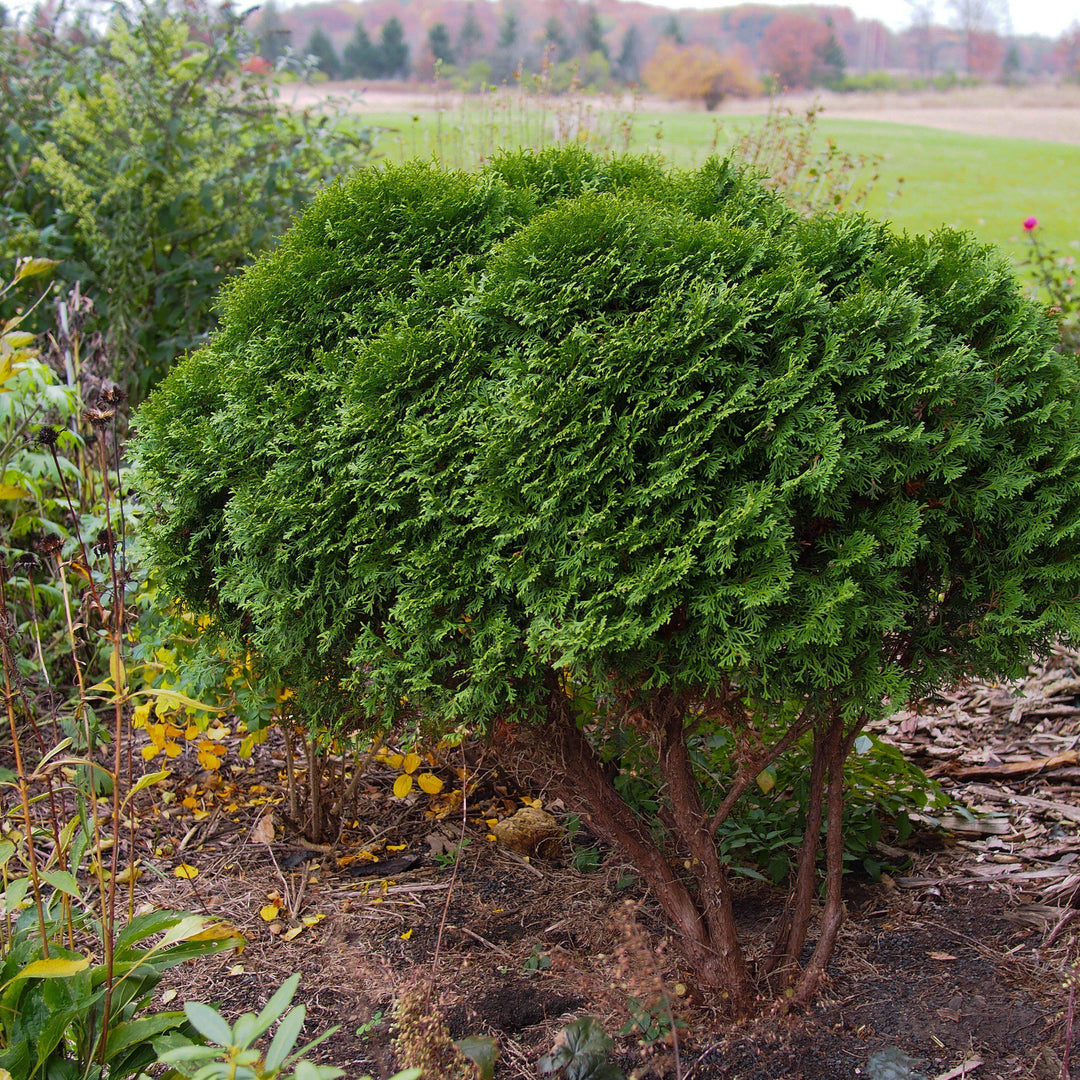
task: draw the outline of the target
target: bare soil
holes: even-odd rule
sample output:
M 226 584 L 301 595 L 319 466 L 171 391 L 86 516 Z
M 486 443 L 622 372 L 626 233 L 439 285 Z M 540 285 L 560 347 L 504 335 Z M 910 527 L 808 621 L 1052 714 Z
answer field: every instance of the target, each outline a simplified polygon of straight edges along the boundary
M 271 743 L 246 767 L 231 752 L 219 774 L 203 774 L 186 753 L 173 761 L 172 801 L 146 791 L 142 830 L 157 835 L 159 876 L 142 879 L 143 900 L 162 906 L 184 906 L 229 919 L 249 938 L 242 956 L 224 955 L 174 972 L 168 985 L 181 999 L 215 1001 L 230 1016 L 259 1007 L 282 980 L 299 970 L 309 1037 L 339 1025 L 316 1055 L 355 1076 L 392 1074 L 391 1009 L 402 988 L 435 974 L 439 1004 L 453 1036 L 488 1034 L 500 1043 L 497 1080 L 537 1076 L 535 1064 L 570 1018 L 599 1016 L 609 1034 L 627 1029 L 629 997 L 662 978 L 682 1028 L 677 1060 L 684 1080 L 841 1080 L 863 1076 L 873 1053 L 895 1047 L 912 1057 L 926 1077 L 1062 1078 L 1066 967 L 1076 958 L 1080 895 L 1080 761 L 1080 654 L 1062 648 L 1019 689 L 978 683 L 920 713 L 901 713 L 878 727 L 981 817 L 956 818 L 949 833 L 922 829 L 901 849 L 884 846 L 895 868 L 877 881 L 849 879 L 846 892 L 847 918 L 822 996 L 809 1012 L 732 1025 L 701 999 L 679 961 L 662 915 L 619 856 L 582 828 L 573 834 L 567 807 L 555 799 L 546 805 L 565 827 L 560 841 L 529 860 L 491 840 L 490 823 L 547 792 L 518 790 L 489 755 L 475 748 L 458 875 L 432 848 L 462 838 L 461 810 L 440 817 L 440 800 L 415 792 L 402 800 L 391 796 L 396 770 L 372 762 L 365 773 L 354 814 L 334 848 L 314 849 L 288 821 L 282 748 Z M 637 1030 L 616 1038 L 616 1061 L 639 1076 L 676 1076 L 676 1055 L 666 1040 L 644 1045 Z M 782 910 L 784 891 L 745 880 L 739 884 L 737 916 L 750 943 Z M 257 842 L 257 827 L 271 806 L 277 826 L 272 844 Z M 453 760 L 432 766 L 450 788 L 459 781 Z M 170 871 L 182 861 L 199 867 L 197 879 L 180 881 Z M 380 864 L 357 858 L 360 847 L 379 850 Z M 396 872 L 391 861 L 409 856 L 418 864 Z M 281 908 L 272 922 L 260 910 L 271 903 Z M 626 929 L 627 904 L 638 930 Z
M 968 134 L 1020 138 L 1080 145 L 1080 86 L 1050 84 L 1015 88 L 988 86 L 941 91 L 837 94 L 826 91 L 782 97 L 780 103 L 797 110 L 820 103 L 827 118 L 875 121 L 933 128 Z M 348 101 L 350 112 L 425 111 L 456 106 L 461 96 L 403 83 L 394 87 L 353 82 L 287 89 L 285 99 L 299 106 L 313 106 L 330 94 Z M 763 113 L 769 108 L 769 99 L 729 100 L 715 113 L 717 117 Z M 645 96 L 635 106 L 642 111 L 685 110 L 693 106 Z M 597 98 L 597 108 L 629 109 L 634 105 L 630 98 Z

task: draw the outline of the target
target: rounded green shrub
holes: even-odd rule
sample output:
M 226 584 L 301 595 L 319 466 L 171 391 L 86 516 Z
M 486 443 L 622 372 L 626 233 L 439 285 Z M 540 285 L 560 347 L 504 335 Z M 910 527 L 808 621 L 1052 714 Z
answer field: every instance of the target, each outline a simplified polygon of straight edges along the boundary
M 813 731 L 821 795 L 866 718 L 972 674 L 1014 674 L 1059 635 L 1075 633 L 1080 605 L 1080 478 L 1076 360 L 1056 351 L 1052 320 L 1023 296 L 1004 259 L 959 232 L 909 238 L 863 216 L 799 217 L 753 179 L 717 159 L 692 172 L 667 172 L 651 159 L 602 160 L 574 149 L 506 155 L 475 176 L 418 164 L 363 174 L 323 192 L 283 241 L 226 290 L 220 333 L 173 371 L 137 416 L 139 481 L 154 514 L 148 541 L 169 591 L 291 686 L 314 721 L 337 723 L 344 715 L 381 725 L 407 709 L 435 727 L 527 719 L 559 731 L 565 768 L 584 792 L 605 782 L 575 738 L 573 700 L 652 729 L 663 769 L 681 769 L 686 730 L 709 723 L 752 728 L 754 715 L 787 710 L 794 734 Z M 725 952 L 720 974 L 704 972 L 725 930 L 708 894 L 726 894 L 720 866 L 684 886 L 708 928 L 694 963 L 705 982 L 746 997 L 746 971 Z M 665 876 L 630 817 L 609 809 L 596 818 L 650 874 Z M 700 828 L 692 792 L 665 771 L 676 820 Z M 745 766 L 760 770 L 769 753 L 753 751 Z M 677 923 L 681 901 L 661 899 Z

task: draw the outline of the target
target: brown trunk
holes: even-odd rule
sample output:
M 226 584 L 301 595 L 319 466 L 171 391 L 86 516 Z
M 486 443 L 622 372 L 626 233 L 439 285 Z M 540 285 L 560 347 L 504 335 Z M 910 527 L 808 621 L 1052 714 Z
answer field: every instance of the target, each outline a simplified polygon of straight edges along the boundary
M 853 741 L 855 732 L 845 738 L 842 720 L 836 716 L 829 728 L 827 742 L 828 788 L 826 823 L 826 894 L 821 933 L 813 953 L 795 990 L 792 1000 L 793 1004 L 806 1005 L 815 994 L 832 955 L 844 914 L 842 891 L 844 845 L 843 841 L 844 763 Z
M 674 814 L 681 827 L 695 821 L 698 827 L 682 837 L 689 843 L 697 861 L 693 869 L 709 899 L 703 906 L 671 866 L 664 854 L 616 790 L 594 750 L 577 727 L 562 689 L 552 672 L 547 723 L 533 734 L 558 754 L 561 773 L 569 780 L 577 795 L 586 799 L 592 814 L 592 824 L 620 848 L 634 864 L 675 927 L 678 946 L 698 980 L 724 1000 L 730 1012 L 737 1015 L 747 1012 L 752 995 L 752 988 L 735 929 L 729 890 L 709 835 L 703 827 L 706 819 L 699 802 L 686 806 L 684 792 L 693 781 L 682 731 L 681 703 L 669 698 L 656 704 L 666 710 L 664 717 L 679 737 L 666 739 L 665 770 L 672 769 L 679 793 L 671 792 Z M 700 878 L 704 871 L 708 884 Z
M 714 833 L 710 828 L 687 747 L 684 728 L 685 703 L 680 700 L 659 698 L 656 703 L 660 713 L 653 716 L 653 721 L 662 734 L 660 761 L 679 838 L 686 842 L 690 853 L 692 870 L 697 886 L 698 905 L 704 916 L 708 937 L 716 955 L 716 963 L 723 976 L 725 984 L 732 989 L 737 1004 L 747 1001 L 751 993 L 751 984 L 744 956 L 738 940 L 728 876 L 717 854 Z
M 822 808 L 827 760 L 828 730 L 819 725 L 815 730 L 811 771 L 808 796 L 807 819 L 797 863 L 796 879 L 788 907 L 771 954 L 765 965 L 765 971 L 770 974 L 779 968 L 790 979 L 798 968 L 800 955 L 805 940 L 817 884 L 817 854 L 819 849 L 822 820 Z M 840 722 L 830 717 L 829 723 Z

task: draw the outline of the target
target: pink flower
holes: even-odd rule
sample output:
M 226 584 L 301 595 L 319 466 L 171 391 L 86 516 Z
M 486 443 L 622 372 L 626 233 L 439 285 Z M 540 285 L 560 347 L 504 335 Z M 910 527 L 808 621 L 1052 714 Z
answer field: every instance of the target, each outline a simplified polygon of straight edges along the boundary
M 1030 216 L 1023 221 L 1023 228 L 1029 232 L 1033 231 L 1038 225 L 1038 220 L 1035 216 Z

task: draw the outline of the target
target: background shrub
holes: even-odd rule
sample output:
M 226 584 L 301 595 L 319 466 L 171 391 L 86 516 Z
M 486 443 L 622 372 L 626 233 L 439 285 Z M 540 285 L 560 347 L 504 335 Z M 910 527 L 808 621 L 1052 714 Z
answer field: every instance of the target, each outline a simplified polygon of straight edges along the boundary
M 115 358 L 113 376 L 139 398 L 179 354 L 205 337 L 213 322 L 212 301 L 221 282 L 254 253 L 269 246 L 311 194 L 329 178 L 363 163 L 371 149 L 367 134 L 336 123 L 333 116 L 286 109 L 278 101 L 274 80 L 242 71 L 251 47 L 237 15 L 227 8 L 188 8 L 176 16 L 155 5 L 116 6 L 100 31 L 77 17 L 62 24 L 0 28 L 0 258 L 36 254 L 64 260 L 60 274 L 97 298 L 99 322 Z
M 1076 361 L 1056 353 L 1054 324 L 1023 296 L 1005 261 L 958 232 L 903 238 L 863 216 L 800 216 L 725 161 L 667 174 L 650 160 L 601 161 L 579 150 L 507 155 L 475 177 L 415 165 L 363 175 L 325 191 L 274 252 L 227 289 L 221 333 L 174 371 L 139 414 L 139 481 L 156 516 L 147 533 L 166 588 L 213 624 L 233 649 L 250 648 L 317 723 L 388 722 L 405 714 L 438 728 L 537 721 L 512 732 L 519 757 L 557 756 L 562 780 L 589 800 L 596 825 L 623 846 L 666 909 L 699 980 L 741 1011 L 753 995 L 715 834 L 758 776 L 805 735 L 812 743 L 806 822 L 787 921 L 762 972 L 797 983 L 793 1000 L 807 1000 L 823 972 L 839 926 L 844 761 L 867 719 L 968 674 L 1012 674 L 1077 622 L 1077 531 L 1080 521 Z M 634 727 L 655 751 L 667 834 L 659 837 L 620 797 L 617 760 L 602 763 L 594 748 L 619 727 Z M 695 768 L 690 745 L 704 733 L 725 730 L 737 741 L 734 773 L 719 780 Z M 801 969 L 824 823 L 827 882 L 824 927 L 810 961 Z

